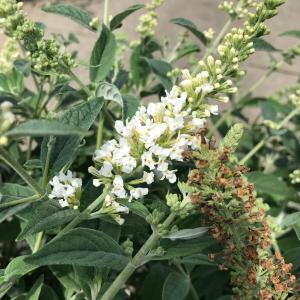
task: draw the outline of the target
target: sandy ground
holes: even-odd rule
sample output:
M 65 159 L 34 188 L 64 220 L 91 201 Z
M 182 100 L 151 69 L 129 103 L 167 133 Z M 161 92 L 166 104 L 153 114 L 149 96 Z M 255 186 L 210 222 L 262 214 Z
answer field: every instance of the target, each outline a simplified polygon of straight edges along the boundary
M 166 0 L 164 5 L 159 9 L 160 23 L 157 32 L 161 33 L 160 37 L 169 36 L 173 41 L 178 34 L 180 29 L 176 26 L 169 23 L 170 19 L 176 17 L 184 17 L 189 18 L 202 30 L 212 27 L 217 30 L 221 28 L 226 20 L 226 15 L 215 8 L 221 2 L 217 0 Z M 31 18 L 37 21 L 41 21 L 46 24 L 49 32 L 64 33 L 73 32 L 78 36 L 81 42 L 79 48 L 79 55 L 83 60 L 87 61 L 96 38 L 95 34 L 92 33 L 73 22 L 63 17 L 47 14 L 41 11 L 41 6 L 50 2 L 63 2 L 56 0 L 48 1 L 40 0 L 33 3 L 25 3 L 25 9 Z M 272 30 L 272 34 L 266 38 L 277 48 L 284 49 L 300 40 L 284 37 L 279 37 L 280 33 L 290 30 L 300 30 L 300 0 L 287 0 L 287 3 L 280 8 L 280 12 L 278 16 L 267 23 Z M 273 91 L 288 84 L 296 83 L 299 75 L 300 58 L 294 66 L 284 65 L 283 70 L 273 75 L 261 86 L 257 92 L 261 95 L 271 95 Z M 248 76 L 242 86 L 249 87 L 264 73 L 264 69 L 269 59 L 268 54 L 264 52 L 257 52 L 247 63 Z M 103 0 L 72 0 L 71 3 L 83 5 L 87 9 L 95 15 L 102 16 L 103 8 Z M 111 0 L 109 13 L 113 15 L 131 5 L 138 3 L 146 3 L 149 1 L 143 0 Z M 143 12 L 137 12 L 127 19 L 122 30 L 124 31 L 129 39 L 134 40 L 136 35 L 135 32 L 138 16 Z M 84 80 L 86 76 L 85 71 L 81 71 L 80 75 Z

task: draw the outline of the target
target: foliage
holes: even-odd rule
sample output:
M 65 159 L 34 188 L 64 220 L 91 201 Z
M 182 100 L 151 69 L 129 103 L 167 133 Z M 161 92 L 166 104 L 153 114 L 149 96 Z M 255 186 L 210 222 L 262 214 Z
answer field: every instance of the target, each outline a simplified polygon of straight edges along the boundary
M 299 299 L 300 251 L 300 143 L 300 87 L 298 83 L 265 97 L 256 94 L 256 89 L 275 72 L 287 64 L 292 64 L 300 54 L 299 43 L 287 49 L 278 49 L 263 38 L 271 32 L 266 23 L 269 19 L 275 17 L 284 0 L 242 0 L 222 2 L 218 8 L 228 14 L 228 20 L 219 34 L 211 28 L 202 31 L 199 25 L 177 15 L 170 20 L 176 30 L 182 30 L 174 49 L 168 41 L 162 41 L 156 35 L 159 18 L 158 9 L 164 4 L 164 0 L 152 0 L 147 5 L 135 4 L 109 19 L 109 1 L 105 0 L 103 20 L 72 4 L 55 4 L 44 6 L 44 12 L 66 17 L 88 29 L 95 41 L 84 76 L 88 83 L 83 82 L 77 71 L 80 59 L 67 48 L 72 44 L 80 42 L 75 35 L 46 37 L 45 26 L 34 22 L 23 12 L 22 4 L 14 0 L 0 0 L 0 27 L 8 39 L 0 55 L 0 299 L 69 299 L 73 300 L 150 299 L 166 300 L 213 299 Z M 241 64 L 258 51 L 266 52 L 272 59 L 263 76 L 248 90 L 238 89 L 247 75 Z M 138 13 L 137 41 L 127 41 L 120 32 L 128 16 Z M 299 39 L 300 31 L 291 30 L 280 35 Z M 249 107 L 256 107 L 257 117 L 253 120 L 246 114 Z M 146 106 L 141 105 L 148 95 L 154 100 Z M 183 63 L 188 67 L 183 71 L 177 67 Z M 227 105 L 219 112 L 219 103 Z

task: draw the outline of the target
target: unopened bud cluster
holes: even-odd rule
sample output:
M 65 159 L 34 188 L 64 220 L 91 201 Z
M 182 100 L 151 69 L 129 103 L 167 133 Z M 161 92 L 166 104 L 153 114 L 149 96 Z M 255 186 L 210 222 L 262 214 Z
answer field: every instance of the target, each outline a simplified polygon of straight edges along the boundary
M 241 0 L 243 1 L 238 1 L 238 3 L 236 3 L 233 1 L 224 1 L 220 4 L 219 4 L 218 8 L 223 11 L 229 14 L 232 18 L 236 18 L 241 19 L 249 15 L 250 13 L 249 9 L 256 7 L 257 3 L 256 1 L 252 0 Z
M 22 9 L 22 2 L 17 3 L 16 0 L 0 0 L 0 27 L 3 28 L 5 34 L 10 37 L 20 42 L 25 51 L 26 51 L 30 54 L 32 67 L 37 72 L 55 72 L 60 73 L 69 68 L 75 66 L 74 60 L 71 57 L 71 55 L 61 53 L 59 43 L 53 39 L 45 39 L 43 30 L 36 24 L 26 17 Z
M 139 23 L 137 27 L 137 31 L 143 39 L 144 38 L 149 36 L 153 36 L 155 33 L 155 29 L 157 26 L 157 20 L 158 16 L 155 10 L 161 6 L 163 4 L 164 0 L 152 0 L 151 2 L 146 5 L 148 11 L 147 13 L 142 15 L 139 19 Z
M 0 56 L 0 73 L 2 73 L 6 74 L 11 72 L 13 68 L 14 64 L 14 61 L 18 59 L 20 55 L 19 52 L 18 46 L 15 40 L 8 38 L 5 42 L 1 51 Z
M 5 135 L 5 132 L 9 130 L 13 123 L 15 122 L 16 118 L 11 109 L 12 109 L 13 106 L 11 102 L 5 101 L 0 104 L 0 147 L 1 145 L 5 145 L 8 143 L 8 139 Z

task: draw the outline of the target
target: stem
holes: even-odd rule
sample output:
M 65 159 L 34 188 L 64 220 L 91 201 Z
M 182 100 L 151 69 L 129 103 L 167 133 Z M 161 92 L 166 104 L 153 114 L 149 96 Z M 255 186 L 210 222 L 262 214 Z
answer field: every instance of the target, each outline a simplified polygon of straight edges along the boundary
M 104 8 L 103 21 L 104 25 L 106 25 L 107 27 L 108 23 L 108 12 L 109 0 L 105 0 L 104 3 Z
M 263 138 L 247 155 L 241 160 L 240 160 L 239 164 L 244 164 L 262 148 L 268 139 L 267 137 Z
M 42 198 L 40 195 L 35 195 L 33 196 L 32 196 L 16 200 L 10 201 L 6 203 L 0 204 L 0 208 L 6 208 L 12 206 L 18 205 L 20 204 L 24 204 L 39 200 Z
M 0 147 L 0 159 L 1 159 L 12 168 L 13 168 L 20 177 L 38 193 L 38 195 L 42 197 L 44 195 L 44 191 L 42 190 L 38 184 L 26 171 L 19 162 L 14 159 L 10 154 L 10 153 L 5 150 L 5 149 Z
M 148 253 L 153 249 L 161 237 L 159 233 L 155 230 L 145 243 L 140 249 L 134 257 L 117 277 L 112 284 L 106 291 L 100 300 L 112 300 L 124 285 L 128 279 L 134 272 L 136 268 L 140 266 L 146 262 Z M 162 225 L 166 228 L 169 227 L 175 218 L 177 214 L 171 213 Z
M 246 91 L 242 97 L 242 98 L 248 94 L 253 92 L 254 91 L 263 84 L 265 80 L 269 78 L 271 74 L 278 70 L 282 65 L 283 63 L 283 61 L 281 61 L 277 63 L 276 66 L 274 66 L 266 70 L 266 71 L 251 87 Z
M 43 189 L 45 189 L 48 182 L 48 178 L 50 163 L 52 150 L 55 139 L 53 136 L 50 136 L 49 140 L 47 144 L 47 148 L 48 148 L 46 160 L 43 174 L 42 185 Z
M 86 219 L 88 215 L 90 215 L 103 201 L 110 191 L 111 186 L 109 185 L 107 185 L 103 191 L 103 193 L 95 200 L 82 212 L 76 217 L 67 225 L 61 230 L 53 240 L 56 239 L 70 230 L 78 225 L 81 221 Z
M 101 147 L 103 139 L 103 131 L 104 121 L 104 117 L 102 113 L 101 112 L 99 121 L 98 125 L 97 136 L 96 149 L 99 149 Z
M 199 297 L 197 292 L 194 286 L 191 281 L 190 279 L 190 289 L 192 297 L 196 300 L 199 300 Z
M 36 236 L 35 245 L 34 243 L 33 253 L 35 253 L 40 249 L 42 242 L 44 234 L 43 232 L 39 232 Z
M 32 147 L 33 138 L 31 137 L 29 137 L 28 142 L 28 147 L 26 153 L 26 161 L 30 160 L 31 157 Z
M 239 162 L 239 164 L 244 164 L 251 158 L 264 146 L 267 141 L 269 137 L 265 137 Z M 287 122 L 300 112 L 300 106 L 299 106 L 288 114 L 278 125 L 279 126 L 275 129 L 279 130 L 286 125 Z

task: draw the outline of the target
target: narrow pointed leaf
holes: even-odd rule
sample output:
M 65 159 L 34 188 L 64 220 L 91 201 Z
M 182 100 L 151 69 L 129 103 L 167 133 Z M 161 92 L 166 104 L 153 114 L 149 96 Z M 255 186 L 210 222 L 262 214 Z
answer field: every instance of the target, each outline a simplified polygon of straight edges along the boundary
M 124 94 L 122 95 L 123 101 L 123 120 L 125 121 L 128 119 L 132 118 L 138 109 L 140 105 L 139 100 L 138 98 L 130 95 Z
M 52 4 L 44 7 L 43 6 L 43 11 L 49 13 L 51 13 L 63 16 L 68 18 L 89 29 L 93 32 L 95 30 L 91 28 L 90 24 L 92 20 L 92 18 L 90 14 L 85 10 L 77 6 L 70 4 Z
M 103 104 L 103 98 L 97 98 L 90 101 L 73 107 L 64 113 L 60 120 L 61 123 L 81 128 L 83 130 L 89 130 L 93 124 L 100 112 L 102 108 Z M 65 137 L 57 137 L 51 153 L 50 168 L 50 176 L 51 176 L 61 170 L 62 168 L 73 160 L 80 144 L 84 136 L 67 136 Z M 41 153 L 41 160 L 44 167 L 45 164 L 48 150 L 47 145 L 49 139 L 45 138 L 43 141 Z
M 281 36 L 285 36 L 299 38 L 300 40 L 300 31 L 298 30 L 290 30 L 292 31 L 287 31 L 279 35 Z
M 167 234 L 169 235 L 164 236 L 164 238 L 167 238 L 171 240 L 176 240 L 180 239 L 185 240 L 197 238 L 203 235 L 207 232 L 209 228 L 207 227 L 199 227 L 197 228 L 189 229 L 185 229 L 177 231 L 178 232 Z
M 76 217 L 80 213 L 76 210 L 72 209 L 64 209 L 60 206 L 58 202 L 54 200 L 49 200 L 49 201 L 41 203 L 36 206 L 32 212 L 31 217 L 28 221 L 26 225 L 18 237 L 18 241 L 27 238 L 28 236 L 39 232 L 53 229 L 70 221 Z
M 129 7 L 124 11 L 118 14 L 114 17 L 113 18 L 110 23 L 110 29 L 113 30 L 114 30 L 122 26 L 122 23 L 124 19 L 136 11 L 145 7 L 145 5 L 141 4 L 137 4 Z
M 122 269 L 128 262 L 128 258 L 124 256 L 121 248 L 114 240 L 104 233 L 100 231 L 84 228 L 77 228 L 72 230 L 53 241 L 47 244 L 35 254 L 34 254 L 26 259 L 28 263 L 36 266 L 70 264 L 80 266 L 92 266 L 107 267 L 116 270 Z
M 104 25 L 103 26 L 102 31 L 99 38 L 96 42 L 94 47 L 92 53 L 90 60 L 90 80 L 93 82 L 99 82 L 104 79 L 108 74 L 113 65 L 116 49 L 116 41 L 113 33 Z
M 32 136 L 36 137 L 41 136 L 58 136 L 77 135 L 81 136 L 88 135 L 88 132 L 72 125 L 64 124 L 58 121 L 52 120 L 29 120 L 17 126 L 13 129 L 7 132 L 7 136 L 21 137 L 24 136 Z
M 173 272 L 168 275 L 168 276 L 164 284 L 162 294 L 162 300 L 172 300 L 176 299 L 177 300 L 181 300 L 185 298 L 188 293 L 190 285 L 189 278 L 177 272 Z
M 205 36 L 197 27 L 193 22 L 184 18 L 173 18 L 175 19 L 171 19 L 170 22 L 185 28 L 189 30 L 192 33 L 205 45 L 207 44 L 207 40 Z

